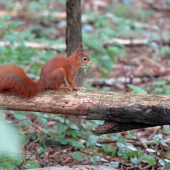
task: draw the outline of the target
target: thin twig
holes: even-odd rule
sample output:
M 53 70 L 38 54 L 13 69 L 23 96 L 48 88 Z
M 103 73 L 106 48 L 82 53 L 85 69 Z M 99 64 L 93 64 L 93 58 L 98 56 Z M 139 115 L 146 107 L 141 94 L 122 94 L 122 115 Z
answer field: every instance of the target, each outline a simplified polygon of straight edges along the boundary
M 46 135 L 46 136 L 51 137 L 49 136 L 51 135 L 47 134 L 40 129 L 34 124 L 31 124 L 28 120 L 27 123 L 33 126 L 39 131 Z
M 23 161 L 22 160 L 23 163 L 22 170 L 24 170 L 25 163 L 27 154 L 28 146 L 27 144 L 25 152 L 25 157 Z

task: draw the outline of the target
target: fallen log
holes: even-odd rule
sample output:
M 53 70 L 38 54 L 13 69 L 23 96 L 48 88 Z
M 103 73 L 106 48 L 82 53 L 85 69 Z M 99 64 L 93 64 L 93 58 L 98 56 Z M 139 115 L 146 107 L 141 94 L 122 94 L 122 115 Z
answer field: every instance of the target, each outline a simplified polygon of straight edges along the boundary
M 122 126 L 124 131 L 136 128 L 146 127 L 150 126 L 165 125 L 170 124 L 170 96 L 160 95 L 147 95 L 127 93 L 104 92 L 102 91 L 74 91 L 67 94 L 66 92 L 49 90 L 49 91 L 41 93 L 34 97 L 29 99 L 23 98 L 18 97 L 14 95 L 8 93 L 0 94 L 0 109 L 7 110 L 16 110 L 29 111 L 50 113 L 87 116 L 87 119 L 94 120 L 104 120 L 108 121 L 121 123 L 120 125 L 115 123 L 115 129 L 113 125 L 108 133 L 111 133 L 121 131 L 117 126 Z M 132 124 L 133 126 L 127 125 L 125 124 Z
M 154 2 L 147 2 L 147 3 L 149 7 L 150 8 L 154 9 L 154 10 L 166 12 L 170 12 L 170 6 L 169 6 L 165 4 L 158 4 Z
M 64 50 L 66 49 L 66 45 L 65 44 L 61 44 L 49 45 L 45 43 L 28 42 L 25 41 L 24 44 L 26 47 L 41 49 L 48 50 L 55 50 L 64 49 Z M 21 46 L 19 45 L 21 44 L 17 43 L 12 44 L 8 42 L 0 41 L 0 46 L 10 47 L 13 46 L 17 46 L 15 47 Z
M 60 166 L 50 167 L 34 169 L 29 169 L 32 170 L 95 170 L 93 169 L 100 170 L 117 170 L 117 169 L 102 165 L 74 165 L 70 166 Z
M 35 20 L 34 22 L 38 19 L 36 18 L 41 18 L 45 19 L 43 18 L 53 17 L 53 21 L 58 22 L 64 20 L 66 20 L 66 12 L 55 12 L 53 13 L 47 10 L 43 11 L 43 13 L 37 13 L 30 11 L 26 10 L 28 11 L 22 10 L 14 10 L 10 11 L 0 10 L 0 16 L 9 15 L 13 18 L 20 17 L 18 18 L 23 18 L 29 20 Z M 140 27 L 146 29 L 152 30 L 154 31 L 158 31 L 159 29 L 157 25 L 153 25 L 146 23 L 139 22 L 137 21 L 133 21 L 133 23 L 136 27 Z M 83 13 L 82 18 L 87 19 L 91 17 L 87 15 L 86 15 L 84 15 Z M 127 20 L 126 19 L 126 24 L 131 24 L 131 21 Z M 117 19 L 119 19 L 118 17 Z
M 150 39 L 152 40 L 146 39 L 125 39 L 113 38 L 113 39 L 109 41 L 105 41 L 103 44 L 104 47 L 111 46 L 119 44 L 121 44 L 127 47 L 136 46 L 143 46 L 150 45 L 148 44 L 154 42 L 159 44 L 161 43 L 163 45 L 168 45 L 169 47 L 170 43 L 170 39 Z
M 91 86 L 114 86 L 118 84 L 122 85 L 123 84 L 141 84 L 143 82 L 148 82 L 149 80 L 149 78 L 145 76 L 146 77 L 124 77 L 112 78 L 108 79 L 100 78 L 94 78 L 86 79 L 86 83 Z
M 0 16 L 9 15 L 13 18 L 17 17 L 22 18 L 29 20 L 33 20 L 41 17 L 45 18 L 43 17 L 54 17 L 55 21 L 65 20 L 66 18 L 66 13 L 64 12 L 58 12 L 52 13 L 48 11 L 44 11 L 43 13 L 34 13 L 30 11 L 26 10 L 27 11 L 23 10 L 22 10 L 4 11 L 2 9 L 0 12 Z

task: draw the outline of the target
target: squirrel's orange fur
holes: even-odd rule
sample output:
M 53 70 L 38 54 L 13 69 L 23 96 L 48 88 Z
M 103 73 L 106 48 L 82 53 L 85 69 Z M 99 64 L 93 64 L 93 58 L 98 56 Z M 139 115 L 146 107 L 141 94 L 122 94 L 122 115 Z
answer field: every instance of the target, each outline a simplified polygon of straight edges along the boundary
M 69 58 L 63 57 L 55 57 L 49 60 L 42 68 L 40 76 L 40 79 L 36 82 L 30 79 L 20 67 L 15 65 L 4 65 L 0 66 L 0 93 L 7 91 L 14 93 L 19 96 L 24 97 L 32 97 L 36 95 L 45 89 L 64 90 L 66 91 L 71 90 L 70 86 L 74 88 L 75 89 L 84 89 L 81 87 L 77 87 L 75 83 L 75 80 L 76 74 L 80 66 L 89 65 L 92 63 L 90 59 L 87 55 L 82 52 L 82 48 L 80 46 Z M 67 86 L 65 87 L 60 87 L 63 83 Z

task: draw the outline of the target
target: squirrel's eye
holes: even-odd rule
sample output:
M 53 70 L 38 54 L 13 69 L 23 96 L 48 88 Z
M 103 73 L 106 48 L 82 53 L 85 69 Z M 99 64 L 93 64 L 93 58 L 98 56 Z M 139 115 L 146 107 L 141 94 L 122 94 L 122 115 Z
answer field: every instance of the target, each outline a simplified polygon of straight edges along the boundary
M 88 60 L 86 59 L 88 58 L 84 58 L 84 61 Z

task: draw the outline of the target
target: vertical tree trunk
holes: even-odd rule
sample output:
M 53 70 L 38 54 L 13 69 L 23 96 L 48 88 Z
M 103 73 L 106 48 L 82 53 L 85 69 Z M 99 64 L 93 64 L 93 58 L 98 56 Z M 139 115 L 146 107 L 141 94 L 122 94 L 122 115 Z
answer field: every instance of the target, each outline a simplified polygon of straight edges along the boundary
M 81 0 L 67 0 L 66 7 L 67 22 L 66 35 L 67 53 L 67 57 L 69 57 L 80 45 L 82 48 L 82 34 L 81 17 Z M 77 86 L 80 87 L 82 86 L 84 73 L 82 68 L 80 68 L 76 76 L 76 81 L 75 81 Z M 78 116 L 68 116 L 68 120 L 69 119 L 71 123 L 74 123 L 78 125 L 79 128 L 81 125 L 81 118 Z

